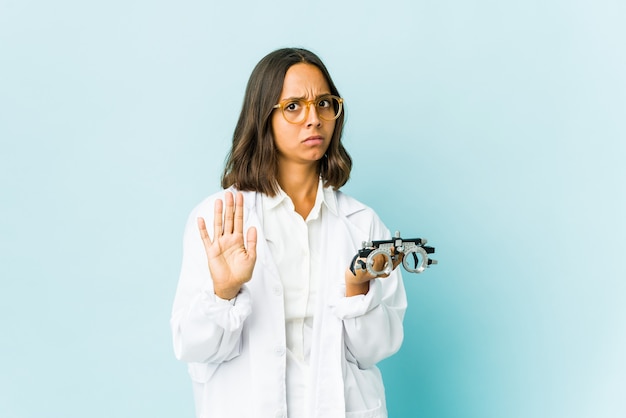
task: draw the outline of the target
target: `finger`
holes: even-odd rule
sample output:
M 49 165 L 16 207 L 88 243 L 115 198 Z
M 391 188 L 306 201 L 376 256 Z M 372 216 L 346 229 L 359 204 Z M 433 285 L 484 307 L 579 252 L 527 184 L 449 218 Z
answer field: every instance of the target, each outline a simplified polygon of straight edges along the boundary
M 404 255 L 404 253 L 399 253 L 396 257 L 396 258 L 393 262 L 393 269 L 394 269 L 402 262 Z
M 221 236 L 223 233 L 223 222 L 222 218 L 223 206 L 223 201 L 220 199 L 216 199 L 214 206 L 214 220 L 213 224 L 214 230 L 214 238 Z
M 243 205 L 244 199 L 242 193 L 237 193 L 236 198 L 235 204 L 234 221 L 234 233 L 243 233 L 243 218 L 244 220 L 243 211 Z
M 380 271 L 384 269 L 386 265 L 387 260 L 383 255 L 379 254 L 374 258 L 374 261 L 373 266 L 376 271 Z
M 204 218 L 198 216 L 197 220 L 197 224 L 203 244 L 206 250 L 210 246 L 212 242 L 206 228 L 206 226 Z
M 255 227 L 250 227 L 247 232 L 246 245 L 248 254 L 251 258 L 256 259 L 257 234 L 257 231 Z
M 378 272 L 385 270 L 386 266 L 387 268 L 387 262 L 388 264 L 387 258 L 380 254 L 374 258 L 373 269 Z M 375 277 L 384 278 L 389 276 L 389 274 L 381 273 L 373 277 Z
M 223 230 L 225 234 L 229 234 L 233 232 L 234 205 L 233 193 L 229 192 L 225 192 L 225 199 L 224 222 L 224 228 Z

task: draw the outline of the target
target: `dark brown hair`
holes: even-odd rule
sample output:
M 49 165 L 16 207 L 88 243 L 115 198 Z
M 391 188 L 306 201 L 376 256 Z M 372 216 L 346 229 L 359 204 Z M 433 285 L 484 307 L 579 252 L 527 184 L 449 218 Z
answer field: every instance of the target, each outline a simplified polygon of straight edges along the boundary
M 227 157 L 221 183 L 223 188 L 233 186 L 242 191 L 258 191 L 273 197 L 278 191 L 278 163 L 277 152 L 271 128 L 271 118 L 274 106 L 280 98 L 286 73 L 291 66 L 298 63 L 305 63 L 313 65 L 320 69 L 330 88 L 331 95 L 341 96 L 333 82 L 327 69 L 318 56 L 308 50 L 297 48 L 286 48 L 274 51 L 263 58 L 255 67 L 248 82 L 240 115 L 233 136 L 232 147 Z M 319 171 L 325 185 L 338 189 L 348 181 L 352 165 L 351 158 L 341 142 L 345 111 L 336 120 L 330 144 L 325 156 L 319 162 Z

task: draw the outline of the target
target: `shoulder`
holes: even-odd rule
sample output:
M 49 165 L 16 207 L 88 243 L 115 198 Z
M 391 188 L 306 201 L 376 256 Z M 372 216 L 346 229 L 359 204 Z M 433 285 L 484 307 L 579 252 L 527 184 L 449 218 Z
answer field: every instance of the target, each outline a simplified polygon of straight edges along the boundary
M 198 203 L 195 206 L 191 211 L 190 217 L 206 216 L 208 214 L 213 214 L 213 210 L 215 201 L 219 199 L 223 199 L 225 194 L 225 190 L 221 190 L 206 197 Z
M 334 192 L 337 204 L 337 209 L 339 214 L 348 217 L 362 213 L 367 216 L 377 216 L 374 210 L 370 207 L 361 202 L 353 197 L 346 194 L 341 191 L 337 190 Z
M 359 227 L 360 229 L 369 230 L 369 237 L 377 237 L 386 236 L 390 233 L 374 209 L 354 198 L 340 191 L 335 191 L 338 214 L 344 217 L 352 224 Z
M 208 196 L 198 203 L 192 210 L 189 216 L 189 220 L 195 222 L 195 218 L 201 217 L 208 219 L 212 219 L 214 214 L 214 205 L 217 200 L 224 200 L 226 192 L 229 192 L 234 194 L 240 192 L 236 189 L 232 187 L 231 188 L 220 190 Z M 254 208 L 256 204 L 256 192 L 244 191 L 240 193 L 244 194 L 244 206 L 246 211 Z

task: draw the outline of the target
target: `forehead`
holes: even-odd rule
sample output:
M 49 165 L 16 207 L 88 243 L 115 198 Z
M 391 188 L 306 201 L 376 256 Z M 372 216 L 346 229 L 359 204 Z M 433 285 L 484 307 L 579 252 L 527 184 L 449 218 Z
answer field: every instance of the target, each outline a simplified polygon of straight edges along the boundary
M 290 67 L 286 73 L 281 94 L 281 99 L 293 97 L 315 97 L 321 94 L 326 94 L 330 93 L 330 89 L 328 83 L 320 69 L 312 64 L 304 63 L 299 63 Z

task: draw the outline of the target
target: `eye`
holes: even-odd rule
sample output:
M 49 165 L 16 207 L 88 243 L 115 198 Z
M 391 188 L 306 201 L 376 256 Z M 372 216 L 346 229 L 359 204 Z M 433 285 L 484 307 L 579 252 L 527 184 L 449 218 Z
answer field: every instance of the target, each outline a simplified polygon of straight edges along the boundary
M 284 110 L 288 112 L 296 112 L 300 111 L 302 105 L 301 105 L 299 101 L 290 101 L 292 102 L 287 102 L 283 107 Z
M 328 108 L 332 107 L 332 103 L 331 98 L 327 97 L 326 97 L 319 99 L 318 104 L 317 103 L 318 108 Z

